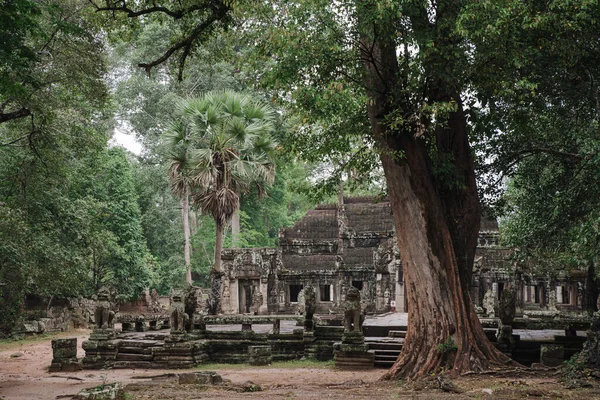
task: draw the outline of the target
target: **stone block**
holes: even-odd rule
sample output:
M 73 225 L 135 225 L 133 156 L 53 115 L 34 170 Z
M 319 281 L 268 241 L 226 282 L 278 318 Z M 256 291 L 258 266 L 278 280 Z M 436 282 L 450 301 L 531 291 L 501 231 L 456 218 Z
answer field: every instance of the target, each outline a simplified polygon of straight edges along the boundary
M 74 372 L 81 371 L 83 368 L 82 364 L 76 359 L 70 360 L 53 360 L 50 366 L 48 371 L 52 373 L 55 372 Z
M 272 354 L 270 346 L 248 346 L 249 361 L 248 361 L 249 365 L 259 366 L 260 365 L 268 365 L 272 363 Z
M 22 333 L 29 334 L 34 334 L 43 333 L 45 330 L 45 325 L 39 321 L 35 320 L 36 321 L 27 321 L 23 323 L 20 330 Z
M 252 331 L 252 324 L 250 323 L 242 323 L 242 331 Z
M 75 347 L 73 348 L 54 348 L 53 351 L 53 358 L 56 359 L 68 359 L 73 358 L 77 356 L 77 348 Z
M 95 340 L 100 341 L 111 340 L 115 339 L 117 335 L 117 331 L 116 330 L 111 328 L 107 328 L 103 329 L 97 328 L 98 329 L 94 329 L 90 335 L 89 340 Z
M 364 343 L 364 336 L 362 333 L 358 332 L 345 332 L 342 336 L 342 343 L 349 344 L 360 344 Z
M 222 382 L 222 377 L 214 371 L 202 371 L 204 372 L 199 372 L 180 374 L 179 377 L 179 384 L 193 384 L 210 385 L 220 383 Z
M 542 358 L 564 358 L 564 346 L 562 345 L 550 344 L 542 344 L 541 347 L 541 354 Z
M 100 385 L 96 387 L 80 391 L 73 399 L 80 400 L 125 400 L 125 393 L 122 384 L 118 382 L 112 384 Z
M 52 339 L 51 344 L 53 349 L 60 348 L 77 348 L 77 338 L 65 338 L 63 339 Z
M 540 352 L 540 361 L 544 366 L 553 367 L 560 366 L 564 361 L 564 345 L 548 344 L 542 344 Z

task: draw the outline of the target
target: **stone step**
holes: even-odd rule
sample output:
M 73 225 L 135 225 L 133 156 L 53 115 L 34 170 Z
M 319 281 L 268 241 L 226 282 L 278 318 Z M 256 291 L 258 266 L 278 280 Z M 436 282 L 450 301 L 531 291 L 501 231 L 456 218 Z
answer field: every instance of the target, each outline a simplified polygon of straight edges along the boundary
M 385 326 L 379 325 L 368 325 L 364 324 L 363 329 L 364 335 L 370 337 L 388 337 L 390 331 L 406 331 L 407 327 L 404 325 Z
M 398 349 L 391 349 L 387 350 L 381 349 L 371 349 L 370 351 L 374 353 L 376 356 L 379 355 L 386 355 L 384 356 L 391 355 L 396 355 L 396 356 L 400 353 L 401 349 L 402 348 Z
M 148 354 L 142 354 L 122 353 L 118 353 L 116 357 L 117 362 L 118 361 L 151 361 L 153 360 L 153 356 L 152 354 L 146 355 Z
M 406 336 L 406 330 L 390 330 L 388 333 L 388 337 L 401 338 L 403 338 L 403 340 Z
M 376 350 L 388 350 L 399 351 L 403 348 L 401 343 L 397 343 L 375 342 L 367 342 L 369 349 Z

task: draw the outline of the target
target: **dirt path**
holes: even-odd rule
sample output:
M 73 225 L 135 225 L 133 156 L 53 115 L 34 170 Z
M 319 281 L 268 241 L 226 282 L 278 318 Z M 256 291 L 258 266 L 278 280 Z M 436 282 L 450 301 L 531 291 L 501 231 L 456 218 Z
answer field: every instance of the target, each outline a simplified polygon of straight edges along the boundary
M 226 380 L 231 380 L 230 384 L 212 387 L 192 385 L 180 385 L 172 380 L 162 380 L 138 379 L 172 372 L 180 373 L 185 371 L 146 370 L 142 369 L 134 370 L 83 371 L 72 373 L 48 373 L 47 368 L 50 364 L 52 357 L 50 337 L 38 340 L 19 342 L 0 346 L 0 400 L 24 399 L 33 400 L 66 398 L 77 393 L 82 389 L 96 386 L 102 383 L 122 382 L 133 399 L 156 399 L 173 400 L 209 398 L 220 399 L 418 399 L 485 399 L 544 398 L 584 400 L 600 398 L 600 390 L 591 388 L 582 390 L 565 390 L 553 372 L 539 373 L 526 372 L 509 375 L 489 375 L 464 377 L 455 381 L 462 393 L 447 393 L 435 388 L 407 388 L 395 382 L 378 382 L 384 370 L 352 371 L 340 371 L 333 368 L 283 368 L 236 366 L 216 370 Z M 248 380 L 264 389 L 259 392 L 242 393 L 240 389 Z M 77 337 L 79 346 L 90 332 L 81 330 L 58 336 L 65 337 Z M 80 358 L 84 354 L 80 348 Z
M 191 398 L 193 390 L 188 386 L 175 391 L 168 389 L 169 383 L 164 383 L 165 389 L 163 394 L 157 393 L 158 389 L 152 386 L 153 397 L 148 397 L 147 390 L 139 389 L 140 384 L 149 381 L 138 377 L 145 376 L 153 376 L 171 372 L 183 372 L 179 370 L 167 370 L 125 369 L 94 371 L 87 370 L 67 373 L 48 373 L 47 369 L 52 359 L 51 336 L 40 340 L 24 341 L 0 346 L 0 399 L 5 400 L 14 399 L 45 400 L 75 394 L 85 388 L 96 386 L 104 382 L 108 383 L 119 381 L 125 385 L 133 384 L 133 389 L 138 388 L 139 393 L 136 398 L 170 399 Z M 252 381 L 267 389 L 273 387 L 279 392 L 292 392 L 302 387 L 315 385 L 315 388 L 329 386 L 334 387 L 339 386 L 344 382 L 361 382 L 367 384 L 375 382 L 382 374 L 382 370 L 374 370 L 363 372 L 336 371 L 331 369 L 251 368 L 236 367 L 229 369 L 218 370 L 224 379 L 229 379 L 235 384 L 242 384 L 247 381 Z M 79 330 L 71 333 L 57 335 L 52 337 L 78 337 L 78 357 L 85 356 L 80 344 L 90 335 L 88 330 Z M 218 397 L 235 398 L 235 392 L 217 390 L 211 395 Z

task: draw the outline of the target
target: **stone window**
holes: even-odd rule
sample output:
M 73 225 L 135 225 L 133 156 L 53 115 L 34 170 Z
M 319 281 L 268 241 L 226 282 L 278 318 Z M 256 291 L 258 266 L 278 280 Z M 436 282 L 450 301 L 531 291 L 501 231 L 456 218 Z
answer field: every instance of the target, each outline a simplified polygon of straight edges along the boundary
M 289 285 L 289 290 L 290 302 L 293 303 L 297 303 L 298 301 L 298 297 L 300 292 L 303 288 L 303 285 L 294 284 L 290 284 L 292 285 Z
M 567 286 L 563 286 L 562 289 L 562 304 L 571 304 L 571 301 L 569 287 Z
M 540 303 L 541 298 L 540 300 L 541 294 L 540 287 L 531 285 L 529 286 L 525 286 L 525 302 L 532 303 Z
M 352 281 L 352 286 L 358 289 L 359 291 L 363 289 L 363 281 Z
M 331 285 L 320 285 L 320 301 L 327 302 L 328 302 L 332 301 L 331 296 Z

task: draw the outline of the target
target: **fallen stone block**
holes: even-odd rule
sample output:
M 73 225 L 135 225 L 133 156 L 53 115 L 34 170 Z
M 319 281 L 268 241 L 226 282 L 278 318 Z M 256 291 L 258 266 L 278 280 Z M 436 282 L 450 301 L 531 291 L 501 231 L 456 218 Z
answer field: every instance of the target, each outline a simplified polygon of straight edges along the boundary
M 81 391 L 76 395 L 75 400 L 125 400 L 125 393 L 122 384 L 119 382 L 109 384 L 103 384 L 89 389 L 85 389 Z
M 214 371 L 202 371 L 204 372 L 185 373 L 179 375 L 179 384 L 197 384 L 210 385 L 220 383 L 222 382 L 222 377 Z

